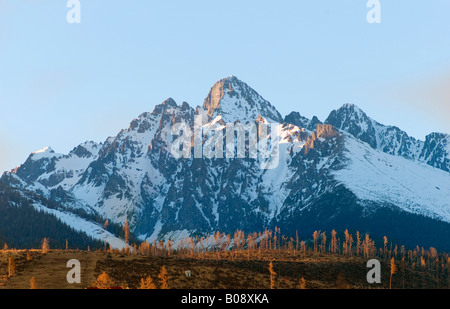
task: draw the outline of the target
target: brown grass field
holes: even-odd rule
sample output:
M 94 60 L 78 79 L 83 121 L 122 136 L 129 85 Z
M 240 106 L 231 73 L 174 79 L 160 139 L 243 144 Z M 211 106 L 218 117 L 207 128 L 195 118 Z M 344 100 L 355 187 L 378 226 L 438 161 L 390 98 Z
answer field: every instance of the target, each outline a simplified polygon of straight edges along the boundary
M 30 250 L 28 259 L 26 250 L 0 250 L 0 289 L 30 289 L 30 279 L 34 276 L 36 289 L 88 289 L 101 273 L 106 272 L 114 281 L 116 286 L 134 289 L 139 287 L 141 279 L 151 276 L 157 287 L 161 287 L 158 276 L 163 265 L 167 268 L 169 275 L 169 289 L 270 289 L 269 263 L 273 262 L 274 270 L 277 274 L 275 280 L 275 289 L 298 289 L 301 277 L 305 279 L 307 289 L 389 289 L 390 273 L 388 262 L 381 260 L 382 270 L 382 284 L 368 284 L 366 280 L 367 273 L 370 269 L 366 268 L 367 259 L 360 257 L 350 257 L 326 253 L 308 253 L 303 255 L 296 251 L 265 250 L 261 252 L 243 251 L 207 253 L 201 253 L 191 257 L 164 257 L 127 254 L 120 252 L 107 253 L 100 251 L 79 251 L 50 250 L 46 255 L 39 250 Z M 392 289 L 425 289 L 448 288 L 447 280 L 443 278 L 438 282 L 432 271 L 408 268 L 400 269 L 392 278 Z M 69 270 L 66 266 L 69 259 L 78 259 L 81 264 L 81 284 L 69 284 L 65 278 Z M 14 257 L 15 273 L 8 277 L 9 257 Z M 185 276 L 189 269 L 191 277 Z

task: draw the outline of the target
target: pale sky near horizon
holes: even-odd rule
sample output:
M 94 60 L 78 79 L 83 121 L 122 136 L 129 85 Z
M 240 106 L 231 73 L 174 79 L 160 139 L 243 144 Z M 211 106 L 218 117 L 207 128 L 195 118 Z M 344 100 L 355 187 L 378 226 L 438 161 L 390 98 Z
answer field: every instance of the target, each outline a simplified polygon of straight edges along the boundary
M 331 111 L 347 103 L 354 103 L 378 122 L 399 127 L 410 135 L 422 140 L 431 132 L 450 132 L 450 18 L 450 0 L 381 0 L 381 24 L 368 24 L 366 0 L 292 0 L 288 1 L 240 0 L 216 1 L 212 0 L 172 1 L 132 0 L 81 0 L 81 24 L 69 24 L 66 20 L 66 0 L 0 0 L 0 171 L 9 170 L 24 162 L 31 152 L 50 145 L 56 152 L 65 153 L 86 140 L 102 142 L 109 136 L 114 136 L 142 112 L 152 111 L 155 106 L 170 96 L 180 103 L 185 101 L 194 107 L 202 104 L 211 86 L 219 79 L 233 75 L 247 83 L 278 109 L 283 116 L 294 110 L 307 117 L 318 116 L 323 122 Z

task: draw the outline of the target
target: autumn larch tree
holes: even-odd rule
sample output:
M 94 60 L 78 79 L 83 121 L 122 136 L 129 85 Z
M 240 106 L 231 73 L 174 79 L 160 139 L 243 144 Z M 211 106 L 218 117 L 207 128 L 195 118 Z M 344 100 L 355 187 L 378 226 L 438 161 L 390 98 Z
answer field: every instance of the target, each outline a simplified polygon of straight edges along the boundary
M 300 250 L 303 255 L 303 256 L 307 254 L 306 253 L 307 250 L 305 241 L 301 241 L 300 246 Z
M 30 279 L 30 289 L 37 289 L 36 280 L 34 276 Z
M 168 289 L 169 287 L 169 277 L 168 272 L 165 266 L 162 266 L 162 267 L 158 276 L 158 277 L 160 281 L 161 289 Z
M 298 287 L 300 289 L 307 289 L 306 280 L 305 281 L 304 277 L 302 277 L 299 282 Z
M 394 257 L 391 258 L 390 269 L 390 288 L 389 286 L 390 290 L 392 286 L 392 279 L 393 275 L 397 272 L 397 268 L 396 266 Z
M 336 253 L 337 245 L 337 237 L 336 239 L 337 232 L 333 229 L 331 233 L 331 247 L 330 249 L 331 253 Z
M 130 227 L 128 221 L 129 220 L 126 220 L 123 228 L 124 234 L 124 238 L 126 245 L 127 247 L 128 245 L 130 233 Z
M 318 231 L 314 231 L 313 235 L 314 247 L 314 253 L 317 253 L 317 241 L 320 234 L 320 232 Z
M 349 249 L 350 235 L 348 230 L 347 228 L 344 232 L 345 240 L 345 246 L 344 253 L 345 255 L 349 255 Z
M 273 264 L 274 263 L 270 262 L 268 269 L 270 273 L 270 289 L 275 289 L 275 278 L 277 274 L 274 270 L 273 265 Z
M 322 232 L 324 233 L 321 233 L 321 242 L 320 249 L 321 247 L 320 251 L 322 252 L 326 252 L 326 242 L 327 238 L 326 236 L 326 232 Z
M 105 246 L 104 248 L 106 249 L 104 249 L 106 253 L 107 247 L 107 228 L 109 224 L 108 220 L 106 220 L 104 224 L 105 236 L 105 241 L 104 245 Z
M 44 254 L 48 253 L 48 252 L 50 248 L 49 244 L 49 240 L 48 238 L 44 238 L 42 241 L 42 253 Z
M 144 278 L 141 279 L 140 285 L 139 289 L 157 289 L 157 288 L 151 276 L 148 276 L 144 281 Z
M 113 279 L 104 271 L 103 273 L 98 276 L 96 281 L 92 284 L 92 287 L 99 289 L 110 289 L 110 288 L 115 286 L 115 283 Z
M 361 239 L 359 231 L 356 232 L 356 238 L 357 244 L 356 244 L 357 246 L 356 251 L 358 257 L 359 255 L 361 244 Z
M 426 264 L 425 260 L 423 256 L 420 256 L 420 263 L 422 270 L 426 268 Z

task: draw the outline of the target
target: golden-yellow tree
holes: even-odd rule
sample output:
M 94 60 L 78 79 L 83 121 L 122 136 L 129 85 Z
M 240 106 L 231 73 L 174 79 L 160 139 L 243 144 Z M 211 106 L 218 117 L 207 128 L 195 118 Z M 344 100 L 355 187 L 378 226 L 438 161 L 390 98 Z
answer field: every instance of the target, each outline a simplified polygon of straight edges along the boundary
M 162 267 L 158 276 L 158 277 L 160 281 L 161 289 L 168 289 L 169 287 L 169 282 L 170 276 L 169 278 L 168 272 L 165 266 L 162 266 Z
M 337 232 L 333 229 L 331 233 L 331 238 L 330 249 L 331 253 L 336 253 L 337 247 L 337 237 L 336 239 Z
M 123 228 L 124 234 L 124 239 L 127 246 L 128 246 L 130 234 L 130 227 L 128 221 L 129 220 L 126 220 Z
M 350 235 L 348 229 L 345 229 L 344 233 L 345 239 L 344 253 L 345 255 L 349 255 L 349 251 Z
M 99 289 L 110 289 L 110 288 L 115 286 L 115 282 L 105 271 L 99 275 L 96 280 L 92 285 L 92 287 Z
M 269 265 L 268 269 L 270 273 L 270 287 L 271 289 L 275 289 L 275 279 L 277 274 L 274 270 L 273 266 L 273 262 L 270 262 Z
M 420 256 L 420 264 L 423 271 L 426 267 L 426 263 L 425 260 L 423 256 Z
M 326 232 L 322 232 L 324 233 L 321 233 L 321 242 L 320 249 L 321 247 L 320 251 L 322 252 L 326 252 L 326 242 L 327 238 L 326 236 Z
M 320 231 L 314 231 L 313 235 L 314 247 L 314 253 L 317 253 L 317 244 L 320 233 Z
M 34 276 L 30 279 L 30 289 L 37 289 L 36 280 Z
M 396 266 L 394 257 L 391 258 L 390 269 L 390 290 L 392 286 L 392 279 L 393 275 L 397 272 L 397 268 Z
M 361 245 L 361 239 L 359 231 L 357 231 L 356 234 L 356 247 L 357 245 L 356 250 L 357 256 L 359 256 Z
M 354 240 L 352 234 L 351 235 L 350 233 L 349 238 L 348 248 L 350 256 L 353 256 L 352 250 L 352 246 L 354 242 Z
M 300 250 L 303 255 L 305 255 L 307 250 L 305 241 L 301 241 L 300 246 Z
M 44 254 L 48 253 L 48 252 L 50 248 L 49 244 L 49 240 L 48 238 L 44 238 L 42 241 L 42 253 Z
M 109 223 L 107 219 L 104 224 L 105 235 L 104 248 L 105 253 L 107 250 L 107 232 L 108 234 L 107 230 Z
M 146 279 L 142 278 L 141 280 L 139 289 L 157 289 L 157 288 L 151 276 L 148 276 Z
M 299 281 L 298 288 L 301 289 L 307 289 L 306 279 L 305 281 L 304 277 L 302 277 Z

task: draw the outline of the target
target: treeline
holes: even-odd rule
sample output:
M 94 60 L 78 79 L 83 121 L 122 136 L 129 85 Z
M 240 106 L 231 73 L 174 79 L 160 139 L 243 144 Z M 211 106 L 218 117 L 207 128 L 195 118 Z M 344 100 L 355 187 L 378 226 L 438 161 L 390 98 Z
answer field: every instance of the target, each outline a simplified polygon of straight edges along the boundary
M 67 240 L 69 248 L 86 250 L 88 247 L 95 249 L 103 247 L 103 242 L 95 240 L 86 234 L 75 230 L 63 223 L 55 216 L 35 209 L 32 205 L 32 201 L 28 200 L 15 190 L 11 190 L 0 183 L 0 249 L 6 245 L 10 248 L 30 249 L 41 247 L 42 239 L 49 238 L 50 248 L 61 249 L 65 249 Z
M 435 258 L 441 256 L 448 256 L 447 253 L 438 253 L 437 249 L 431 247 L 427 249 L 418 246 L 408 249 L 403 245 L 399 245 L 391 242 L 386 235 L 382 240 L 374 241 L 367 232 L 363 234 L 358 231 L 352 235 L 347 229 L 339 234 L 334 229 L 329 233 L 320 231 L 316 231 L 308 237 L 301 238 L 298 232 L 294 238 L 281 234 L 281 229 L 276 227 L 274 231 L 268 230 L 246 234 L 238 229 L 233 235 L 218 232 L 206 236 L 186 237 L 181 239 L 175 243 L 172 239 L 164 240 L 154 240 L 150 242 L 145 241 L 139 244 L 133 244 L 126 249 L 146 255 L 168 256 L 173 255 L 194 256 L 199 253 L 250 250 L 272 250 L 295 251 L 301 253 L 331 253 L 346 256 L 358 256 L 366 258 L 382 258 L 386 259 L 403 257 L 408 260 L 418 262 L 413 258 L 422 257 Z M 381 243 L 382 246 L 377 247 L 376 243 Z
M 417 246 L 408 249 L 403 245 L 399 245 L 391 242 L 386 235 L 381 241 L 375 242 L 368 233 L 363 234 L 357 231 L 353 235 L 347 230 L 338 234 L 335 230 L 328 232 L 316 231 L 303 241 L 298 234 L 294 237 L 283 236 L 279 227 L 273 231 L 267 230 L 263 232 L 246 234 L 238 229 L 233 235 L 218 232 L 204 237 L 187 237 L 176 242 L 172 240 L 154 240 L 150 242 L 145 241 L 139 244 L 133 244 L 123 249 L 122 253 L 156 256 L 191 258 L 204 258 L 208 256 L 217 259 L 234 259 L 239 258 L 256 259 L 269 251 L 276 251 L 290 253 L 298 258 L 319 256 L 323 254 L 329 254 L 353 258 L 362 258 L 367 260 L 375 258 L 384 261 L 388 264 L 396 265 L 400 271 L 405 272 L 406 268 L 410 270 L 427 271 L 433 273 L 437 282 L 450 286 L 450 256 L 444 252 L 439 252 L 435 247 L 425 248 Z M 376 243 L 382 243 L 377 247 Z

